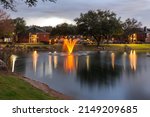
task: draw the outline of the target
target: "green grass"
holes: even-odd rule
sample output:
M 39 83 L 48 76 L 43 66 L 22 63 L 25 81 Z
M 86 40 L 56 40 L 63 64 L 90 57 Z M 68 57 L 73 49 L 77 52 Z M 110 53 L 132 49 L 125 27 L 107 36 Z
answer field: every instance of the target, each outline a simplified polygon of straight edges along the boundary
M 100 44 L 100 46 L 102 46 L 108 49 L 109 50 L 114 49 L 119 50 L 123 50 L 125 46 L 127 46 L 134 50 L 150 50 L 150 44 Z M 22 43 L 20 44 L 16 44 L 16 46 L 19 46 L 24 47 L 24 45 L 27 47 L 38 48 L 42 48 L 40 49 L 45 48 L 49 48 L 49 50 L 63 51 L 62 50 L 62 44 L 47 45 L 41 44 L 26 44 Z M 96 50 L 97 48 L 97 46 L 95 45 L 89 45 L 85 46 L 80 44 L 76 44 L 78 45 L 75 45 L 75 50 L 86 50 L 84 51 L 89 50 Z M 1 45 L 4 46 L 6 45 Z
M 128 46 L 132 48 L 133 49 L 150 49 L 150 44 L 105 44 L 107 45 L 105 46 L 109 45 L 108 46 L 121 47 Z
M 128 46 L 136 50 L 139 49 L 150 49 L 150 44 L 128 44 Z
M 127 46 L 134 50 L 150 50 L 150 44 L 101 44 L 105 47 L 107 47 L 120 49 L 124 49 L 125 46 Z
M 51 97 L 51 96 L 36 88 L 35 88 L 31 85 L 25 81 L 19 78 L 16 78 L 16 76 L 10 75 L 5 75 L 2 73 L 0 73 L 0 99 L 9 100 L 42 100 L 57 99 L 53 97 Z

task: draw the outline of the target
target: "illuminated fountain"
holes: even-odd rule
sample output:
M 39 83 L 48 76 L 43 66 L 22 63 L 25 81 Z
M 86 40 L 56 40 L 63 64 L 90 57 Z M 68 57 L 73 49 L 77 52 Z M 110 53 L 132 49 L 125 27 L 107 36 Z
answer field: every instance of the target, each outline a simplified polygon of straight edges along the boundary
M 73 51 L 74 47 L 77 42 L 77 39 L 71 39 L 67 40 L 69 39 L 64 39 L 64 48 L 67 48 L 68 53 L 71 54 Z
M 69 71 L 70 72 L 75 70 L 75 68 L 76 64 L 79 64 L 74 62 L 76 61 L 75 60 L 74 57 L 71 53 L 73 52 L 74 47 L 78 40 L 76 39 L 64 39 L 64 42 L 63 49 L 68 50 L 66 51 L 70 54 L 66 57 L 66 59 L 64 63 L 64 67 L 65 71 Z
M 11 55 L 10 59 L 12 64 L 12 72 L 14 72 L 15 64 L 17 57 L 16 55 Z

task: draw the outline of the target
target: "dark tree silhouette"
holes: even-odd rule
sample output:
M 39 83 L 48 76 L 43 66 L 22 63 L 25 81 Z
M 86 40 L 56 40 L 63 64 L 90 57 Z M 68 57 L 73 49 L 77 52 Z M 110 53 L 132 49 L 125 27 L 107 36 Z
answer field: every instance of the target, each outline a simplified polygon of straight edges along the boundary
M 4 6 L 2 7 L 6 9 L 12 9 L 10 10 L 16 11 L 16 9 L 15 9 L 17 1 L 15 0 L 0 0 L 0 5 Z M 38 1 L 39 0 L 19 0 L 22 1 L 27 5 L 30 7 L 35 6 L 37 5 Z M 41 0 L 44 2 L 48 1 L 51 2 L 56 2 L 56 0 Z
M 100 10 L 94 11 L 91 10 L 86 13 L 84 14 L 81 13 L 80 17 L 75 19 L 79 32 L 83 35 L 88 36 L 93 36 L 97 42 L 97 46 L 99 46 L 100 43 L 104 41 L 104 39 L 112 39 L 110 38 L 114 35 L 120 35 L 122 32 L 122 28 L 120 18 L 117 18 L 116 14 L 115 13 L 108 10 L 104 11 Z

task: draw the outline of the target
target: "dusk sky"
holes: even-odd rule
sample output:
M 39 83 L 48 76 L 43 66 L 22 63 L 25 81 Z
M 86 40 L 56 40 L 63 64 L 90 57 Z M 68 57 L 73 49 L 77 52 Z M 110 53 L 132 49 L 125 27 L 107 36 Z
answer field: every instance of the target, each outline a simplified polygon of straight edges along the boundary
M 36 7 L 29 8 L 22 2 L 17 2 L 17 7 L 15 8 L 19 11 L 15 12 L 9 11 L 10 16 L 13 18 L 20 17 L 24 17 L 28 25 L 50 26 L 54 26 L 56 25 L 64 22 L 69 23 L 74 23 L 74 19 L 80 16 L 80 13 L 84 13 L 88 11 L 89 10 L 98 10 L 96 9 L 109 10 L 114 11 L 117 15 L 119 18 L 120 16 L 123 21 L 128 18 L 134 18 L 142 22 L 144 28 L 144 26 L 150 27 L 150 0 L 57 0 L 57 3 L 45 2 L 44 3 L 39 0 L 39 1 Z

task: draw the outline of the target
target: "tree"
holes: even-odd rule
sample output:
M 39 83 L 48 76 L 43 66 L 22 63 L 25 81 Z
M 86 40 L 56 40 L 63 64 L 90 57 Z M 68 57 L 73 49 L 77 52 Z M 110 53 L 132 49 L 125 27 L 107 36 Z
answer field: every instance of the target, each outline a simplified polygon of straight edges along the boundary
M 15 39 L 17 42 L 18 38 L 18 35 L 22 33 L 25 33 L 26 31 L 26 21 L 22 18 L 19 17 L 13 20 L 13 22 L 15 27 L 15 31 L 14 32 L 16 37 Z
M 122 28 L 120 18 L 117 18 L 115 13 L 114 12 L 110 12 L 109 10 L 104 11 L 100 10 L 94 11 L 91 10 L 86 13 L 84 14 L 81 13 L 80 18 L 77 18 L 75 19 L 79 33 L 83 35 L 89 36 L 93 36 L 96 40 L 97 41 L 97 45 L 98 47 L 100 43 L 104 41 L 104 39 L 112 39 L 110 38 L 114 35 L 118 35 L 122 33 Z
M 0 0 L 0 5 L 4 6 L 3 7 L 3 8 L 8 9 L 10 9 L 14 11 L 17 9 L 15 9 L 16 3 L 16 1 L 14 0 Z M 38 0 L 21 0 L 19 1 L 24 1 L 25 3 L 26 4 L 30 7 L 38 5 L 37 4 Z M 43 2 L 47 1 L 54 2 L 57 0 L 42 0 Z
M 137 21 L 136 19 L 132 18 L 133 19 L 128 18 L 128 20 L 127 18 L 123 24 L 124 36 L 127 36 L 131 34 L 135 33 L 139 31 L 139 27 L 140 29 L 142 25 L 142 23 Z
M 140 28 L 142 25 L 142 23 L 137 21 L 136 19 L 132 18 L 133 19 L 128 18 L 128 20 L 127 18 L 123 24 L 123 30 L 133 29 Z
M 14 26 L 12 21 L 9 17 L 9 16 L 5 11 L 1 10 L 0 11 L 0 37 L 4 37 L 8 36 L 6 37 L 11 37 L 13 33 L 14 29 Z
M 45 26 L 43 27 L 39 27 L 41 28 L 47 32 L 50 33 L 52 30 L 52 26 Z
M 54 36 L 58 35 L 57 36 L 63 35 L 64 36 L 71 35 L 75 35 L 77 33 L 76 28 L 76 26 L 71 24 L 63 23 L 58 25 L 52 29 L 51 35 L 56 35 Z

